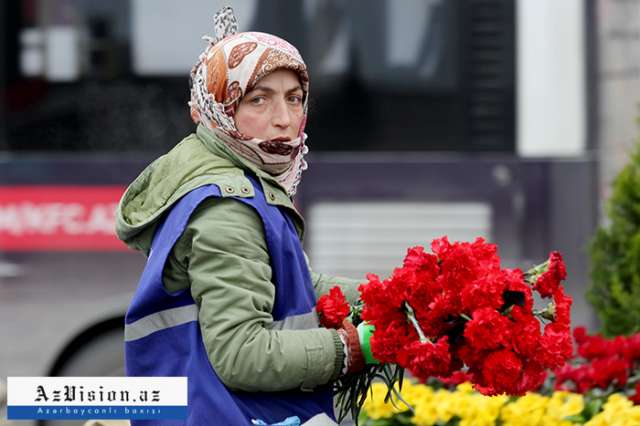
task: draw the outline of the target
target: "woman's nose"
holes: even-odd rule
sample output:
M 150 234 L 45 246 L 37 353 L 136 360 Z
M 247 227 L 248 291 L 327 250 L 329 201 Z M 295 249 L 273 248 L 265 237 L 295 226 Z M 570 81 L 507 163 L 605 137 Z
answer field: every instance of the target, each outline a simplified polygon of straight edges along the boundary
M 275 127 L 286 128 L 290 126 L 291 121 L 289 111 L 285 100 L 280 100 L 274 104 L 274 107 L 272 113 L 272 123 Z

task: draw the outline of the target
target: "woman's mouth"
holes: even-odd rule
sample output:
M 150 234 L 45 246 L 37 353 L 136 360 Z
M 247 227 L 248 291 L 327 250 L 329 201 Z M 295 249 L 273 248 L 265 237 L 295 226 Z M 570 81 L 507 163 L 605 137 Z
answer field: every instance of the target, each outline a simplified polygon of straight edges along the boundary
M 286 143 L 292 140 L 289 138 L 283 137 L 280 137 L 265 141 L 259 143 L 260 149 L 270 154 L 285 155 L 289 155 L 294 149 L 294 147 Z

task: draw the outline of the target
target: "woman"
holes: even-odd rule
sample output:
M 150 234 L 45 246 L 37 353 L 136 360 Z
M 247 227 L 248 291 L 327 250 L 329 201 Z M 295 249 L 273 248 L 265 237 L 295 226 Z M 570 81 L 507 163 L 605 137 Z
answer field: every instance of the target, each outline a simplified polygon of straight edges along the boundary
M 215 15 L 216 34 L 192 70 L 191 113 L 198 130 L 154 162 L 129 186 L 118 207 L 117 233 L 124 242 L 148 255 L 148 262 L 126 318 L 126 363 L 128 375 L 189 376 L 189 425 L 244 425 L 256 421 L 275 423 L 291 417 L 328 425 L 333 419 L 331 384 L 339 375 L 363 368 L 357 332 L 348 322 L 339 331 L 320 328 L 314 309 L 316 298 L 338 283 L 350 301 L 357 299 L 357 281 L 311 273 L 301 247 L 304 223 L 291 201 L 306 165 L 305 127 L 309 89 L 307 69 L 297 50 L 281 38 L 262 33 L 236 33 L 237 24 L 229 7 Z

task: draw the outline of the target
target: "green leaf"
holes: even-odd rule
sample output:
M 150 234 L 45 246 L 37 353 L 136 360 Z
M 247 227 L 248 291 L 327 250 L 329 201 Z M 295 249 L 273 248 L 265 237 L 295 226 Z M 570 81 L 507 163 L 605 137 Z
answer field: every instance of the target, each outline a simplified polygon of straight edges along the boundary
M 402 413 L 395 416 L 394 415 L 395 419 L 399 425 L 414 425 L 414 423 L 412 419 L 413 415 L 411 414 Z
M 389 400 L 396 390 L 392 389 L 393 384 L 403 377 L 404 372 L 402 368 L 394 364 L 378 364 L 376 365 L 368 365 L 359 373 L 342 376 L 334 385 L 334 391 L 335 397 L 334 402 L 337 409 L 338 422 L 343 421 L 349 413 L 355 421 L 356 425 L 360 425 L 361 410 L 367 395 L 371 393 L 371 385 L 374 379 L 379 379 L 386 385 L 389 390 L 385 397 L 385 402 Z M 397 409 L 413 411 L 413 408 L 397 393 L 391 401 Z
M 586 419 L 590 419 L 600 412 L 601 409 L 604 403 L 602 399 L 597 398 L 590 401 L 585 405 L 585 410 L 584 408 L 583 412 L 585 415 Z

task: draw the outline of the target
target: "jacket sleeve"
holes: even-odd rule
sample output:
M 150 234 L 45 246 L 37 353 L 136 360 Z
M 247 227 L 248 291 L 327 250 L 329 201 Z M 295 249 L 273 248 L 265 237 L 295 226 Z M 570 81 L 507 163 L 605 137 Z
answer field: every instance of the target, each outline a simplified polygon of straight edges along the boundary
M 316 296 L 318 298 L 323 295 L 329 293 L 330 289 L 337 285 L 340 287 L 348 303 L 353 304 L 358 300 L 360 295 L 358 289 L 359 285 L 367 281 L 365 279 L 359 280 L 355 279 L 318 273 L 313 271 L 310 262 L 309 258 L 304 252 L 304 256 L 310 273 Z
M 269 330 L 272 320 L 271 312 L 274 304 L 275 288 L 271 280 L 271 268 L 261 220 L 251 207 L 232 199 L 211 198 L 204 201 L 193 214 L 186 230 L 173 251 L 173 263 L 181 266 L 188 275 L 192 295 L 199 309 L 199 322 L 211 364 L 222 381 L 230 388 L 247 391 L 278 391 L 297 388 L 308 389 L 327 383 L 340 373 L 343 354 L 343 346 L 336 331 L 322 328 L 303 330 Z M 164 278 L 170 290 L 180 273 L 180 266 L 166 271 Z
M 350 278 L 336 276 L 332 276 L 315 272 L 310 269 L 311 278 L 315 289 L 316 297 L 318 297 L 329 292 L 329 290 L 335 286 L 339 286 L 348 302 L 351 304 L 355 303 L 359 298 L 360 294 L 358 290 L 359 285 L 367 281 L 365 280 L 358 280 Z

